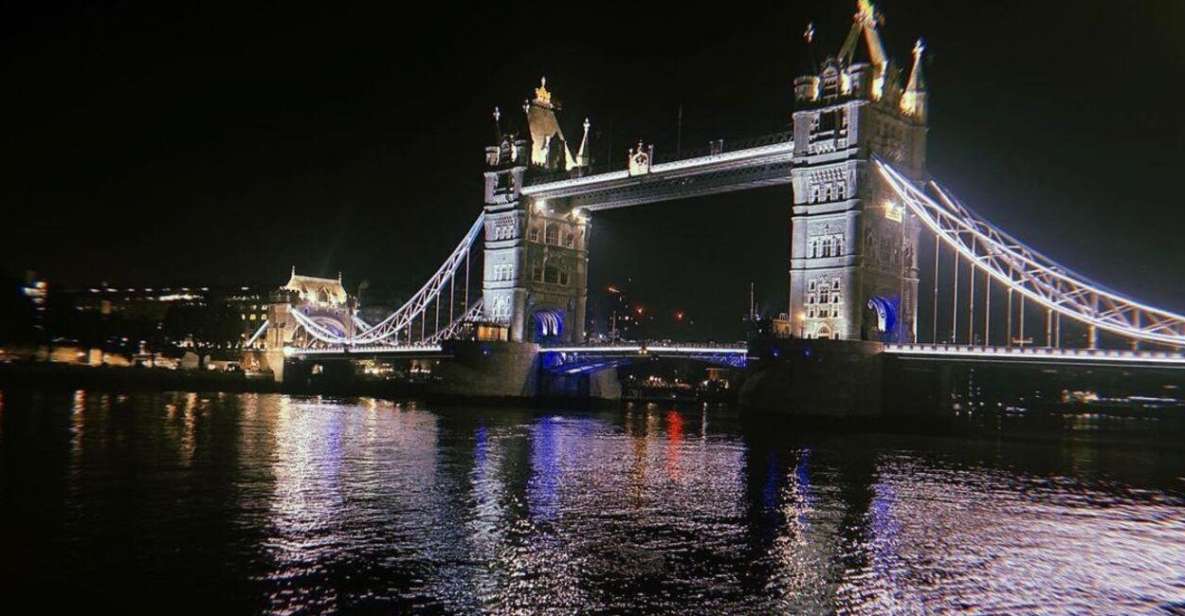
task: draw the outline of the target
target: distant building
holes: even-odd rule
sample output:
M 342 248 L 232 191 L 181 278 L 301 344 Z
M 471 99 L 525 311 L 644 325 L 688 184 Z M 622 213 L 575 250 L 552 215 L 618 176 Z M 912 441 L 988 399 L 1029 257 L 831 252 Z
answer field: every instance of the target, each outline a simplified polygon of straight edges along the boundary
M 289 281 L 281 287 L 281 291 L 288 291 L 296 293 L 301 302 L 325 305 L 342 306 L 346 305 L 349 299 L 348 295 L 343 286 L 340 274 L 336 279 L 298 275 L 294 266 Z
M 78 338 L 92 338 L 91 343 L 99 343 L 108 338 L 150 340 L 157 346 L 174 346 L 186 348 L 225 349 L 239 348 L 260 326 L 266 318 L 267 307 L 276 288 L 259 285 L 136 287 L 116 287 L 105 283 L 97 286 L 57 291 L 54 295 L 59 314 L 55 316 L 56 335 Z

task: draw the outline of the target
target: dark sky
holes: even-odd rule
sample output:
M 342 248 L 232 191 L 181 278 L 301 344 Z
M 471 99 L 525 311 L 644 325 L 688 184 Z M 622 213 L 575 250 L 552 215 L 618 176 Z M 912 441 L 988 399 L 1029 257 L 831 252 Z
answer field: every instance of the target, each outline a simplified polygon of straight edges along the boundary
M 792 110 L 792 81 L 803 62 L 802 29 L 814 19 L 825 49 L 839 48 L 855 2 L 831 1 L 711 5 L 639 3 L 594 6 L 586 3 L 386 3 L 348 8 L 332 2 L 184 6 L 161 2 L 4 3 L 0 23 L 0 78 L 3 84 L 2 263 L 9 270 L 37 269 L 57 285 L 79 285 L 105 280 L 118 284 L 282 282 L 291 268 L 413 289 L 434 270 L 480 209 L 482 150 L 491 140 L 490 110 L 495 104 L 513 114 L 543 74 L 565 107 L 560 119 L 573 140 L 585 115 L 593 120 L 597 154 L 619 156 L 638 137 L 670 147 L 679 105 L 684 107 L 684 145 L 782 131 Z M 982 214 L 1068 265 L 1148 302 L 1185 311 L 1182 176 L 1185 171 L 1185 115 L 1179 111 L 1185 64 L 1185 1 L 972 2 L 884 0 L 884 33 L 892 56 L 902 62 L 919 33 L 927 38 L 931 110 L 930 171 Z M 684 307 L 705 320 L 731 319 L 744 310 L 751 279 L 768 310 L 784 308 L 790 192 L 785 188 L 626 209 L 594 217 L 593 285 L 633 277 L 635 292 Z

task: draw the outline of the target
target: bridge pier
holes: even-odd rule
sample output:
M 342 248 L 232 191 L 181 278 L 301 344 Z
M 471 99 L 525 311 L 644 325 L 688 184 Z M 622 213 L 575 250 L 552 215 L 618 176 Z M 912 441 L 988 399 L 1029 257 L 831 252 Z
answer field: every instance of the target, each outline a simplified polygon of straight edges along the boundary
M 553 375 L 541 374 L 538 397 L 548 399 L 562 398 L 567 399 L 598 400 L 621 400 L 623 391 L 618 377 L 616 368 L 610 368 L 587 374 L 565 375 Z
M 535 397 L 538 387 L 538 369 L 539 345 L 532 343 L 465 341 L 455 341 L 444 344 L 444 351 L 452 357 L 438 364 L 435 374 L 436 378 L 429 388 L 431 394 L 451 398 L 506 399 Z
M 554 398 L 581 400 L 616 400 L 621 398 L 621 388 L 615 369 L 577 375 L 554 375 L 543 369 L 539 344 L 510 342 L 453 341 L 444 344 L 444 352 L 451 357 L 438 364 L 429 393 L 444 398 L 495 400 Z
M 286 357 L 283 352 L 282 348 L 269 348 L 262 353 L 261 362 L 263 368 L 268 369 L 272 372 L 274 382 L 279 384 L 284 382 L 285 365 Z
M 766 345 L 751 348 L 750 355 L 759 359 L 751 360 L 748 373 L 739 393 L 739 402 L 744 407 L 766 412 L 805 417 L 845 418 L 878 416 L 882 414 L 882 343 L 828 340 L 794 339 L 769 341 Z

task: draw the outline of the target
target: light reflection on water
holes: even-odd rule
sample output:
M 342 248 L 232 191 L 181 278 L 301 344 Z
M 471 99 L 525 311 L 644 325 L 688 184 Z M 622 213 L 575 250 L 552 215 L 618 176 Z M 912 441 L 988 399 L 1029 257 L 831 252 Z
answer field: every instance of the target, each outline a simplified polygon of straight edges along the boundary
M 92 603 L 167 598 L 191 606 L 285 613 L 345 610 L 471 612 L 890 613 L 1034 611 L 1130 613 L 1172 609 L 1185 603 L 1185 470 L 1176 443 L 1149 433 L 1112 440 L 1074 424 L 1037 438 L 1013 438 L 995 431 L 977 436 L 920 436 L 807 433 L 782 423 L 740 418 L 735 411 L 641 407 L 595 412 L 538 412 L 521 409 L 436 409 L 364 398 L 348 401 L 268 395 L 144 394 L 113 396 L 80 391 L 63 394 L 0 392 L 0 517 L 8 539 L 0 578 L 25 589 Z

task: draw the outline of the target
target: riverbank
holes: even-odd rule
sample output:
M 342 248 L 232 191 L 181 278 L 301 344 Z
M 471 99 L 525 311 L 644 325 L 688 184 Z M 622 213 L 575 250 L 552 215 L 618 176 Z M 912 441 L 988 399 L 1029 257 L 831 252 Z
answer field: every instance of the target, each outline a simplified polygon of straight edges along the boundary
M 249 377 L 243 373 L 206 370 L 176 370 L 161 368 L 137 367 L 89 366 L 44 362 L 15 362 L 0 365 L 0 386 L 17 386 L 51 390 L 83 389 L 101 391 L 149 391 L 172 390 L 242 392 L 280 392 L 280 387 L 269 378 Z

